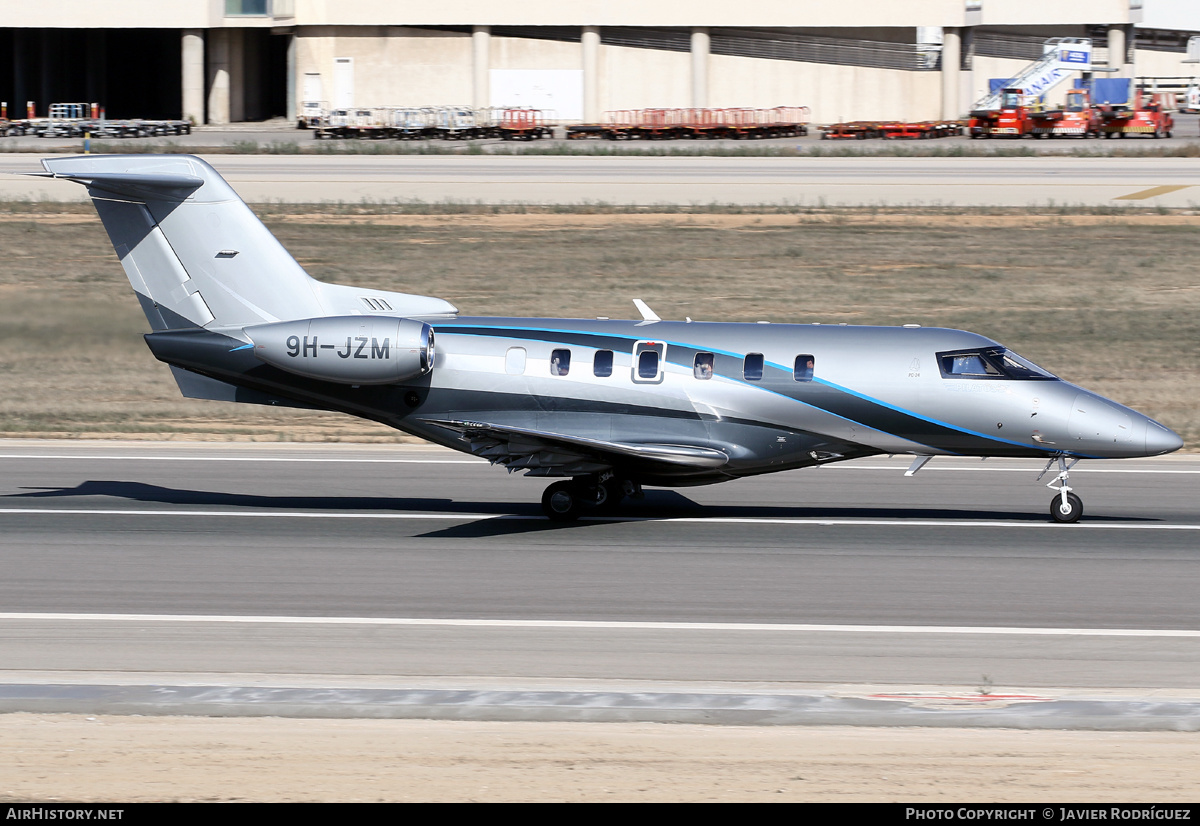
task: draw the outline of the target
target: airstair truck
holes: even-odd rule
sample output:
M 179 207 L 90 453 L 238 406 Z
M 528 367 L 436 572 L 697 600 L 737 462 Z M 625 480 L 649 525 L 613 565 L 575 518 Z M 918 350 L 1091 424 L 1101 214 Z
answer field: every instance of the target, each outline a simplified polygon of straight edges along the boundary
M 1043 55 L 1000 89 L 992 92 L 975 103 L 971 110 L 968 132 L 972 138 L 985 138 L 994 136 L 1021 137 L 1034 133 L 1032 101 L 1056 87 L 1077 72 L 1090 71 L 1092 43 L 1088 38 L 1050 38 L 1045 43 Z

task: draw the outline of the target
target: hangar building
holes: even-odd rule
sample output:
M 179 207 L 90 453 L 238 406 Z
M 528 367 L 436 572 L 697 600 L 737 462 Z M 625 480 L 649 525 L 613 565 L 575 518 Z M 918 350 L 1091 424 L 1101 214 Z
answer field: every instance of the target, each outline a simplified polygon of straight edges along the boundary
M 341 107 L 449 105 L 526 105 L 547 110 L 562 121 L 598 122 L 605 111 L 649 107 L 809 107 L 813 121 L 957 118 L 987 92 L 990 79 L 1011 77 L 1040 55 L 1047 37 L 1091 37 L 1094 64 L 1115 76 L 1193 76 L 1198 65 L 1186 63 L 1188 36 L 1200 34 L 1200 7 L 1192 0 L 903 0 L 750 0 L 741 4 L 711 0 L 582 0 L 578 2 L 459 0 L 444 6 L 424 0 L 90 0 L 0 0 L 0 95 L 15 118 L 34 100 L 40 115 L 51 102 L 101 102 L 110 117 L 185 118 L 211 124 L 295 117 L 305 102 Z

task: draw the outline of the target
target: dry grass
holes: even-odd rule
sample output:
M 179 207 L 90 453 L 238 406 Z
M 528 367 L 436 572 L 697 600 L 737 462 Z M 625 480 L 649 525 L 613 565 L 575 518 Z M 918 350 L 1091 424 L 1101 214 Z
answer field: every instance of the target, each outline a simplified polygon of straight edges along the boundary
M 837 213 L 817 215 L 578 215 L 433 216 L 365 215 L 353 218 L 289 214 L 267 215 L 271 229 L 313 275 L 324 280 L 436 295 L 452 300 L 466 314 L 630 317 L 632 297 L 642 297 L 664 318 L 877 324 L 914 323 L 965 328 L 996 338 L 1060 375 L 1153 415 L 1181 432 L 1191 447 L 1200 446 L 1200 275 L 1195 274 L 1195 239 L 1200 219 L 1184 216 L 949 216 Z M 106 433 L 172 436 L 202 433 L 218 438 L 367 440 L 395 438 L 391 431 L 344 417 L 181 399 L 166 367 L 153 360 L 139 338 L 147 328 L 98 220 L 74 213 L 57 220 L 39 212 L 0 220 L 0 433 L 77 436 Z

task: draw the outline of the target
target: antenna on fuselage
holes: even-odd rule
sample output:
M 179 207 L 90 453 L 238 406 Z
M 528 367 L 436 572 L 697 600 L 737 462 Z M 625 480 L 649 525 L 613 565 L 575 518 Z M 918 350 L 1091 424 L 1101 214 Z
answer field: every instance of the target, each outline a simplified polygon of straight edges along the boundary
M 657 322 L 662 320 L 644 301 L 638 298 L 633 298 L 633 302 L 641 314 L 644 321 L 651 322 Z

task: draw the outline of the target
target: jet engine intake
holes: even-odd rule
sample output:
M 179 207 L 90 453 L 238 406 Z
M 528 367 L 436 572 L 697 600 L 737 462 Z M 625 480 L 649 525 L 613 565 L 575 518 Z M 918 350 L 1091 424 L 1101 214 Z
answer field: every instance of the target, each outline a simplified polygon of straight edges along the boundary
M 254 355 L 267 364 L 307 377 L 345 384 L 366 385 L 397 383 L 429 373 L 434 363 L 434 331 L 428 324 L 410 319 L 381 316 L 333 316 L 256 325 L 243 329 L 252 342 Z

